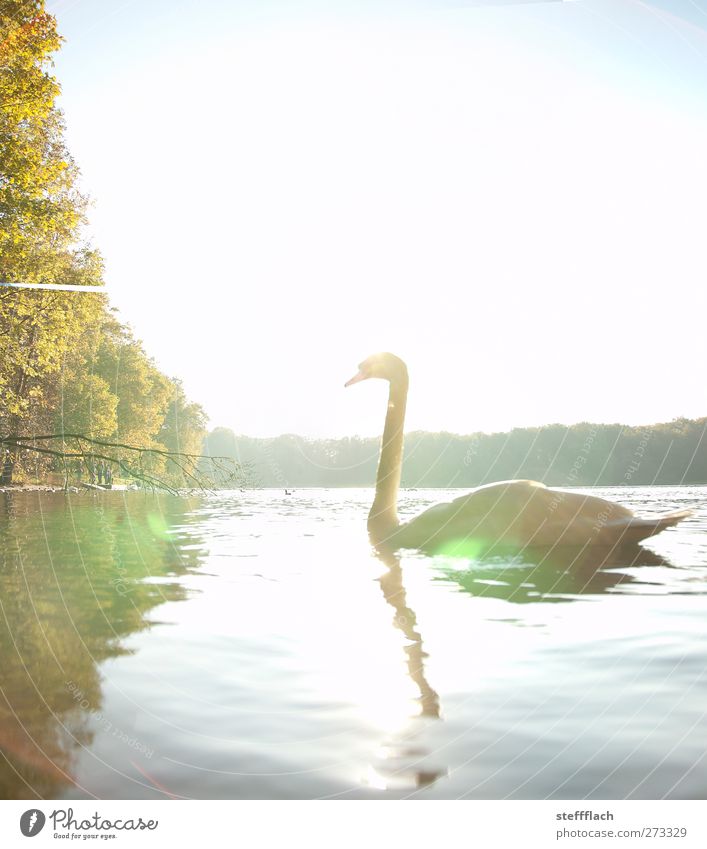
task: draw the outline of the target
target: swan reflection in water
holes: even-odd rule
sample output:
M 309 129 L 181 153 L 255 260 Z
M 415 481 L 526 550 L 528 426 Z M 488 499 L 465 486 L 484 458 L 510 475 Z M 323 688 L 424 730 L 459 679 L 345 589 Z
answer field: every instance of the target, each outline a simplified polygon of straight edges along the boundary
M 646 577 L 636 578 L 629 570 L 645 566 L 675 568 L 668 560 L 645 547 L 634 545 L 603 549 L 595 547 L 581 549 L 565 547 L 529 549 L 507 557 L 488 557 L 473 561 L 459 556 L 429 561 L 440 574 L 435 580 L 458 584 L 459 590 L 477 597 L 500 599 L 513 603 L 570 602 L 580 595 L 600 595 L 631 584 L 647 585 Z M 398 554 L 371 538 L 375 555 L 386 569 L 378 579 L 385 601 L 394 609 L 393 624 L 406 637 L 405 656 L 406 671 L 418 693 L 419 711 L 395 737 L 382 745 L 380 757 L 369 767 L 366 783 L 376 789 L 421 789 L 448 775 L 448 768 L 438 762 L 427 764 L 440 755 L 424 742 L 431 723 L 443 720 L 440 697 L 427 678 L 425 664 L 426 654 L 414 610 L 408 605 L 403 569 Z
M 394 609 L 393 624 L 404 636 L 407 642 L 404 649 L 406 670 L 418 693 L 419 714 L 411 718 L 412 724 L 395 739 L 382 744 L 379 760 L 369 768 L 366 783 L 378 789 L 409 787 L 423 787 L 431 784 L 447 773 L 446 768 L 431 768 L 421 764 L 431 754 L 414 739 L 423 734 L 428 722 L 440 719 L 440 703 L 438 694 L 427 680 L 424 661 L 426 656 L 421 635 L 417 629 L 417 616 L 408 604 L 400 558 L 396 553 L 382 549 L 374 549 L 375 554 L 385 567 L 383 574 L 377 579 L 386 602 Z
M 461 590 L 475 596 L 501 599 L 515 603 L 544 602 L 548 603 L 573 601 L 575 595 L 600 594 L 633 584 L 644 586 L 648 583 L 643 575 L 639 580 L 629 570 L 646 566 L 675 568 L 667 559 L 645 547 L 635 545 L 603 549 L 537 548 L 506 557 L 489 557 L 479 561 L 475 569 L 465 568 L 465 560 L 446 559 L 439 564 L 437 580 L 457 583 Z

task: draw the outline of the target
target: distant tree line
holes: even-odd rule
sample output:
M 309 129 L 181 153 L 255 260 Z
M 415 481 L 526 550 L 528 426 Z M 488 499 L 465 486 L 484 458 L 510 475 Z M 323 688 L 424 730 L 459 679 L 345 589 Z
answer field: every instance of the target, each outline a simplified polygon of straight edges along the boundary
M 707 418 L 693 420 L 682 418 L 670 422 L 642 427 L 584 423 L 568 426 L 554 424 L 540 427 L 518 428 L 505 433 L 459 435 L 448 433 L 412 432 L 406 436 L 402 481 L 404 487 L 471 487 L 503 479 L 530 478 L 555 486 L 686 484 L 707 483 Z M 268 439 L 235 435 L 230 429 L 216 428 L 206 438 L 203 452 L 224 455 L 249 464 L 252 479 L 263 487 L 323 486 L 370 486 L 374 483 L 380 440 L 375 438 L 308 439 L 290 434 Z
M 160 372 L 127 327 L 119 321 L 102 294 L 0 287 L 0 470 L 5 480 L 22 478 L 73 465 L 98 453 L 137 473 L 143 470 L 151 481 L 163 475 L 179 480 L 185 472 L 163 452 L 199 453 L 207 420 L 201 407 L 188 401 L 180 384 Z M 63 117 L 55 102 L 60 89 L 50 71 L 52 56 L 61 44 L 54 18 L 46 12 L 43 0 L 0 0 L 0 282 L 19 283 L 102 285 L 103 265 L 100 255 L 81 239 L 88 200 L 78 190 L 78 168 L 65 146 Z M 101 446 L 65 438 L 66 433 L 103 441 Z M 56 438 L 33 443 L 31 437 L 50 435 Z M 140 454 L 117 446 L 140 446 Z

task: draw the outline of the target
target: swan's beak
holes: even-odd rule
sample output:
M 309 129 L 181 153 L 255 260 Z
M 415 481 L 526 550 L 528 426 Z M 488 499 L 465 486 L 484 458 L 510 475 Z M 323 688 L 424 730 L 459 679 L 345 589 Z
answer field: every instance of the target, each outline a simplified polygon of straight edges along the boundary
M 367 379 L 368 375 L 361 371 L 358 372 L 358 373 L 344 384 L 345 388 L 346 388 L 354 384 Z

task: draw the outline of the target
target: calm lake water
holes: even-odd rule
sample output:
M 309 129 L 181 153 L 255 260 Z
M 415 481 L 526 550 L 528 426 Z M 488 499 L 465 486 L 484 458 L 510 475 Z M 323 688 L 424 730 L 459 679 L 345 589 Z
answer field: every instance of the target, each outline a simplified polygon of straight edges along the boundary
M 371 554 L 365 529 L 370 490 L 251 491 L 182 499 L 133 493 L 0 495 L 0 750 L 0 796 L 7 798 L 314 798 L 707 798 L 707 487 L 592 489 L 646 513 L 690 506 L 696 517 L 660 535 L 635 563 L 617 562 L 595 574 L 591 563 L 570 564 L 559 556 L 539 566 L 519 559 L 482 563 L 409 553 L 384 563 Z M 402 517 L 459 493 L 438 490 L 402 492 Z

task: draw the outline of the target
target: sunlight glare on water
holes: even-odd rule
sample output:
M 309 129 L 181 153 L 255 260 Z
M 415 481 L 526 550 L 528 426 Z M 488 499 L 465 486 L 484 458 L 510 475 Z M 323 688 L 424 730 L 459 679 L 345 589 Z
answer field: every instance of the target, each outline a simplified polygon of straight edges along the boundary
M 410 552 L 382 561 L 371 550 L 365 530 L 370 490 L 262 490 L 183 498 L 114 492 L 97 495 L 7 494 L 0 503 L 0 651 L 3 661 L 0 745 L 8 760 L 0 770 L 0 789 L 6 797 L 46 796 L 249 798 L 352 797 L 590 798 L 703 797 L 707 783 L 705 572 L 707 564 L 707 486 L 591 490 L 648 513 L 690 506 L 696 516 L 652 541 L 646 558 L 600 570 L 570 569 L 559 557 L 541 566 L 518 557 L 484 562 Z M 459 492 L 421 489 L 401 493 L 401 519 Z

